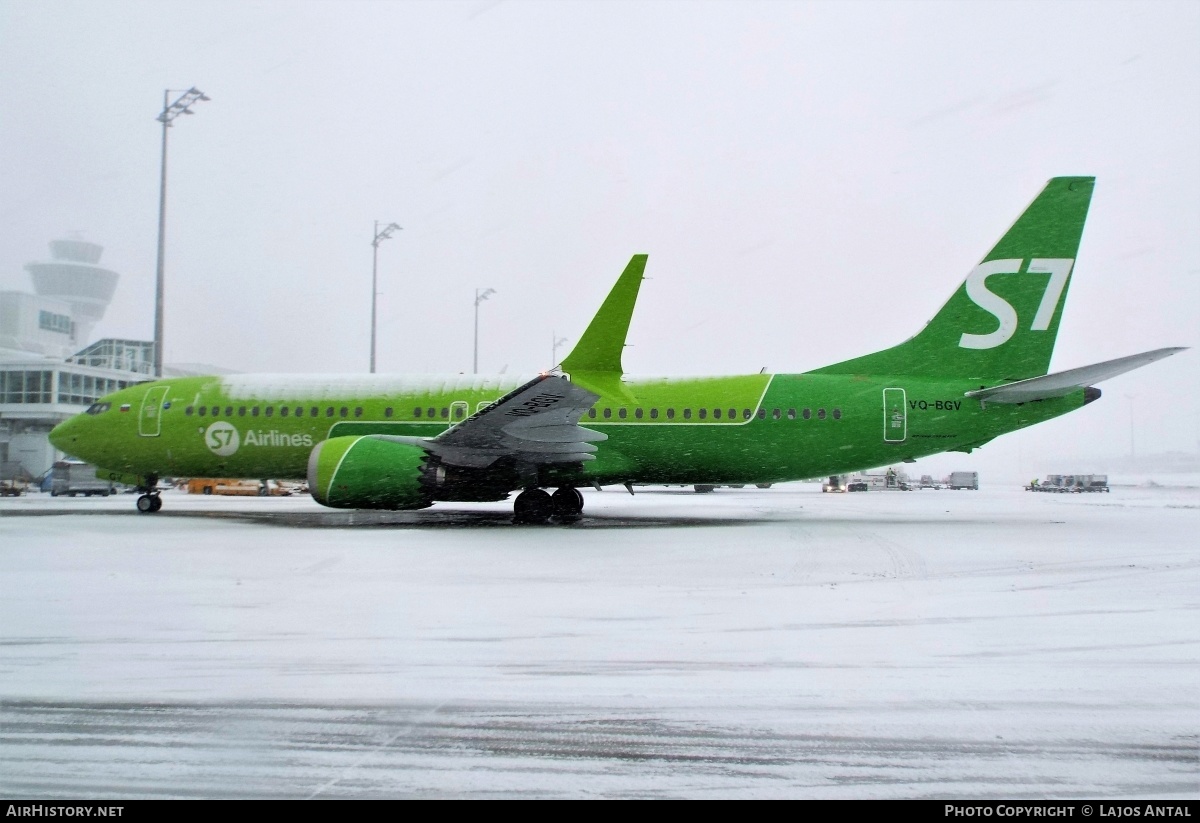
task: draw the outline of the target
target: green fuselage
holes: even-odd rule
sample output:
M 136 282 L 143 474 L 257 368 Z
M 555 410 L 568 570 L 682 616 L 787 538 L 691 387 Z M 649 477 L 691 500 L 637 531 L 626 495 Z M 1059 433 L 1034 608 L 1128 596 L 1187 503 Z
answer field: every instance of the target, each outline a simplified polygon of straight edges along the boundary
M 1082 389 L 1063 397 L 1014 405 L 982 404 L 962 396 L 979 381 L 819 374 L 784 374 L 701 378 L 633 379 L 624 382 L 627 398 L 601 397 L 579 424 L 607 435 L 590 461 L 557 476 L 560 483 L 732 484 L 777 482 L 844 473 L 948 451 L 967 451 L 1002 434 L 1078 409 L 1085 401 Z M 312 447 L 331 437 L 371 434 L 434 437 L 524 382 L 524 378 L 343 376 L 249 376 L 182 378 L 145 383 L 102 398 L 98 413 L 79 415 L 55 430 L 52 441 L 62 450 L 119 475 L 139 477 L 192 476 L 303 479 Z

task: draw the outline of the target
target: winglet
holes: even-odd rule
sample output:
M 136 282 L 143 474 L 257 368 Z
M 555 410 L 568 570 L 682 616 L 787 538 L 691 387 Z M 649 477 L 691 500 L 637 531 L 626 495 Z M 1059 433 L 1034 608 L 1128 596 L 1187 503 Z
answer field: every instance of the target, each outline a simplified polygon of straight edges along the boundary
M 622 354 L 632 314 L 643 277 L 648 255 L 636 254 L 631 259 L 604 302 L 571 352 L 560 364 L 563 371 L 569 373 L 587 373 L 594 376 L 598 373 L 619 377 L 623 373 Z

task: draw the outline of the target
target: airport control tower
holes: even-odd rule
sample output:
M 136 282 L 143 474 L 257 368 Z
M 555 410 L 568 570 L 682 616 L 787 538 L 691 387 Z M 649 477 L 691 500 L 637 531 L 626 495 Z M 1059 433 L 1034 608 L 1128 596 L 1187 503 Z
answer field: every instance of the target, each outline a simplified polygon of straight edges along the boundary
M 25 268 L 31 275 L 36 293 L 40 296 L 60 300 L 71 305 L 71 316 L 75 326 L 73 338 L 78 346 L 91 340 L 91 329 L 103 316 L 113 296 L 119 277 L 118 273 L 98 266 L 104 247 L 74 236 L 69 239 L 55 240 L 49 243 L 52 261 L 28 263 Z

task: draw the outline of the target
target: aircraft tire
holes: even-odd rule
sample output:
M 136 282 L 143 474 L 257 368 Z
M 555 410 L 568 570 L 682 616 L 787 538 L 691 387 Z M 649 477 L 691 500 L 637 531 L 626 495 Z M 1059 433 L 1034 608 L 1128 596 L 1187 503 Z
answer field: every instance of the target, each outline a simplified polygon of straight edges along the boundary
M 151 513 L 155 511 L 154 504 L 154 498 L 150 495 L 144 494 L 139 496 L 136 502 L 137 510 L 141 513 Z
M 716 486 L 714 485 L 697 484 L 693 486 L 696 493 L 710 493 L 715 491 Z
M 514 502 L 514 523 L 523 524 L 545 524 L 554 512 L 554 505 L 550 494 L 543 489 L 527 489 L 519 494 Z
M 160 496 L 156 494 L 151 496 L 151 512 L 157 512 L 162 509 L 163 504 Z
M 554 514 L 561 522 L 574 522 L 581 518 L 584 501 L 582 493 L 574 487 L 559 487 L 551 497 Z
M 755 488 L 762 489 L 768 489 L 772 487 L 772 483 L 757 483 Z

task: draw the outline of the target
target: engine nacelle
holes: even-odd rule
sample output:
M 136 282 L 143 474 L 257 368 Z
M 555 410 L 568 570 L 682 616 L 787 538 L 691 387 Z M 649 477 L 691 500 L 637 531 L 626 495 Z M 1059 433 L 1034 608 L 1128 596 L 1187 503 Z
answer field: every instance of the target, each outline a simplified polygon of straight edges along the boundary
M 307 476 L 310 493 L 315 500 L 325 506 L 343 508 L 400 510 L 428 507 L 432 503 L 422 481 L 422 469 L 428 454 L 419 447 L 370 435 L 335 437 L 319 443 L 310 454 Z

